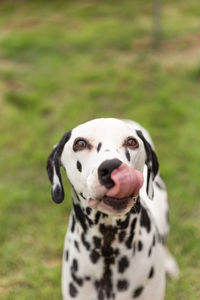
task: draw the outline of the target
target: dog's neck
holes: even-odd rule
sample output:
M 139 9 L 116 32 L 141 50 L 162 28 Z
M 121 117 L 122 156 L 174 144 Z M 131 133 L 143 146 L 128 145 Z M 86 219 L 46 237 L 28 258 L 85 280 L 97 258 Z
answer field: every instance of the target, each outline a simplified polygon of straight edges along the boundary
M 119 249 L 121 244 L 126 245 L 127 249 L 134 249 L 134 242 L 137 238 L 139 234 L 139 226 L 136 225 L 140 222 L 141 208 L 140 199 L 139 195 L 136 200 L 135 204 L 129 212 L 124 215 L 120 216 L 111 216 L 95 210 L 88 207 L 83 208 L 80 203 L 84 200 L 72 189 L 73 210 L 72 208 L 72 229 L 73 227 L 73 223 L 79 224 L 79 230 L 83 243 L 85 242 L 87 248 L 87 244 L 94 245 L 95 251 L 99 252 L 99 254 L 106 257 L 117 254 L 117 249 Z M 110 246 L 114 243 L 116 248 Z
M 142 248 L 142 244 L 140 240 L 140 235 L 141 227 L 145 227 L 148 232 L 151 230 L 151 223 L 147 213 L 143 206 L 141 205 L 139 195 L 137 198 L 134 207 L 126 214 L 122 216 L 109 216 L 103 213 L 87 207 L 82 207 L 83 200 L 88 201 L 83 198 L 81 199 L 77 193 L 72 188 L 73 206 L 70 218 L 69 230 L 71 236 L 71 240 L 77 249 L 77 255 L 81 255 L 82 251 L 80 244 L 87 252 L 91 263 L 89 264 L 87 259 L 83 264 L 85 263 L 85 266 L 92 274 L 96 265 L 101 258 L 101 268 L 97 268 L 101 275 L 99 279 L 94 282 L 98 293 L 105 291 L 105 292 L 109 300 L 111 296 L 113 281 L 112 283 L 112 266 L 118 261 L 118 269 L 121 274 L 128 266 L 130 261 L 137 249 Z M 84 197 L 82 194 L 80 197 Z

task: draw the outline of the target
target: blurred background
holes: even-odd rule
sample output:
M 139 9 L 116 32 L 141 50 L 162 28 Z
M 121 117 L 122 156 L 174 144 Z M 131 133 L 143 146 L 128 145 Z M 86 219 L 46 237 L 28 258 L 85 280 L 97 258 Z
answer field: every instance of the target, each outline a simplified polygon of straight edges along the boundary
M 200 203 L 199 199 L 200 155 L 200 6 L 199 0 L 135 0 L 29 1 L 7 1 L 0 2 L 0 186 L 0 298 L 7 300 L 61 299 L 60 289 L 62 248 L 71 204 L 69 185 L 65 179 L 66 200 L 59 206 L 51 201 L 50 186 L 46 173 L 46 159 L 53 146 L 66 131 L 83 122 L 98 117 L 114 117 L 132 119 L 138 121 L 150 131 L 155 142 L 161 168 L 161 172 L 168 187 L 171 210 L 171 232 L 168 244 L 179 263 L 181 271 L 179 281 L 167 281 L 167 300 L 200 300 Z

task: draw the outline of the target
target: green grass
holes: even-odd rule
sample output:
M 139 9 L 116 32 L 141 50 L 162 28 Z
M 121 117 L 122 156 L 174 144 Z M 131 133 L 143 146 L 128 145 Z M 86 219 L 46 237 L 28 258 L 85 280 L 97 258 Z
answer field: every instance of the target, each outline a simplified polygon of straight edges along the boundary
M 155 141 L 163 175 L 168 187 L 171 209 L 171 232 L 169 240 L 169 246 L 179 262 L 181 273 L 177 281 L 168 281 L 166 300 L 196 300 L 200 298 L 199 280 L 200 276 L 200 213 L 199 194 L 200 162 L 199 139 L 200 117 L 200 59 L 199 55 L 200 43 L 199 26 L 200 8 L 199 1 L 165 1 L 163 8 L 163 42 L 160 50 L 151 50 L 151 1 L 105 1 L 96 1 L 5 1 L 0 3 L 0 160 L 1 179 L 0 184 L 0 255 L 1 259 L 0 278 L 0 298 L 6 300 L 61 299 L 60 286 L 61 255 L 68 216 L 71 206 L 69 186 L 66 182 L 67 200 L 59 206 L 53 203 L 50 196 L 50 188 L 45 169 L 46 159 L 52 147 L 66 131 L 78 124 L 97 117 L 112 117 L 129 118 L 138 121 L 148 128 Z

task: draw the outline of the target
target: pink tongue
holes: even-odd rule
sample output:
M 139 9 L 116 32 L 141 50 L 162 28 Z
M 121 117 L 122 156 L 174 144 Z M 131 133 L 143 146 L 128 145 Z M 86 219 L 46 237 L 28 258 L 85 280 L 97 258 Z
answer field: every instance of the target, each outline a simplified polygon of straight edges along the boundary
M 143 175 L 140 171 L 131 168 L 124 163 L 122 163 L 119 168 L 115 169 L 111 174 L 111 178 L 113 181 L 115 185 L 108 191 L 106 195 L 110 197 L 123 198 L 128 197 L 132 195 L 136 196 L 138 193 L 143 184 L 144 180 Z

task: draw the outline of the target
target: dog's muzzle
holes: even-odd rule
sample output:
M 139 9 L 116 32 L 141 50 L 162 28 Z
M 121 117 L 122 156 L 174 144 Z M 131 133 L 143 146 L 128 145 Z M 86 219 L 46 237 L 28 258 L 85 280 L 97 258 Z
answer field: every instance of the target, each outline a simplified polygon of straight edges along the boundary
M 97 201 L 98 200 L 90 199 L 89 202 L 89 206 L 98 208 L 101 210 L 111 212 L 109 213 L 121 212 L 134 205 L 137 196 L 141 187 L 142 187 L 144 180 L 142 172 L 138 170 L 134 169 L 117 159 L 110 160 L 106 160 L 99 166 L 98 171 L 98 175 L 99 181 L 106 189 L 105 195 L 102 195 L 101 199 Z

